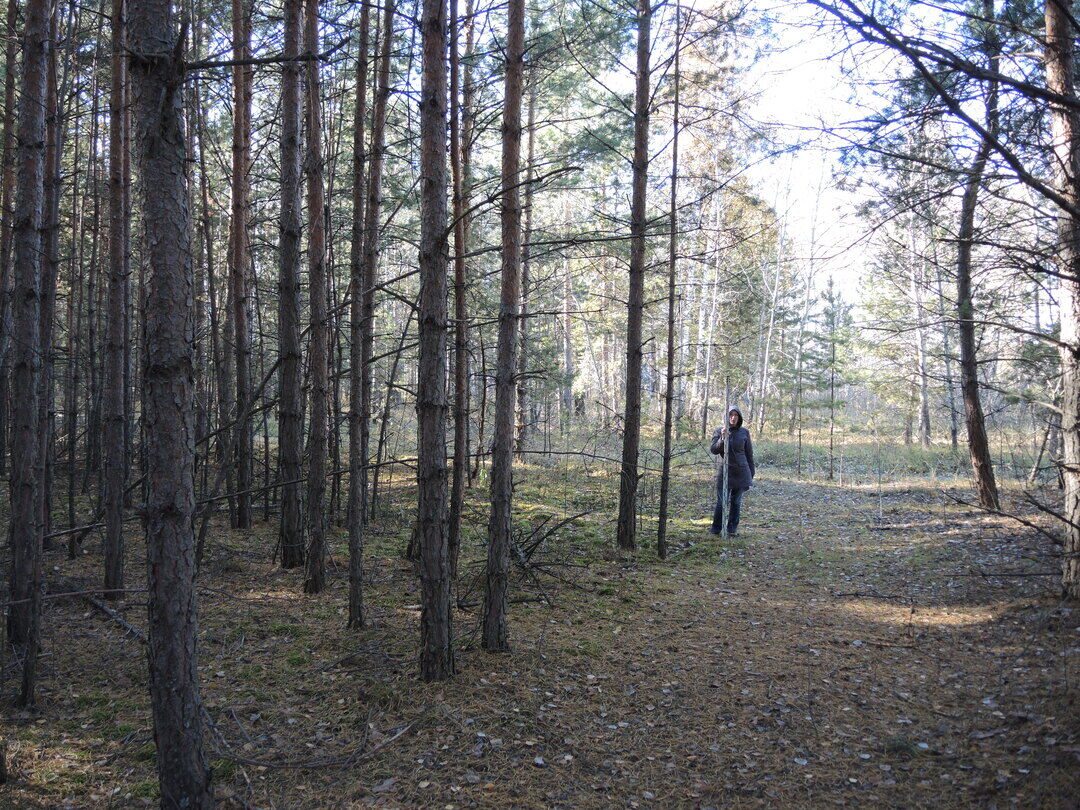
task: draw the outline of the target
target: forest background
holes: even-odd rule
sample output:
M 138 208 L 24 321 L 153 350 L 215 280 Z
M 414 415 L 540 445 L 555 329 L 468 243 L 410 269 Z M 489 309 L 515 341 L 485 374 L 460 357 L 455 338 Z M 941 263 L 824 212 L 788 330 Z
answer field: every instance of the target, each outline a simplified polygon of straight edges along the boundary
M 148 644 L 156 783 L 145 795 L 209 807 L 214 796 L 204 735 L 232 767 L 272 767 L 235 751 L 200 702 L 198 607 L 243 581 L 273 578 L 260 599 L 297 599 L 362 638 L 387 621 L 376 578 L 404 554 L 407 574 L 392 577 L 413 627 L 419 619 L 421 680 L 452 679 L 475 621 L 482 650 L 511 651 L 513 604 L 554 606 L 557 594 L 612 561 L 693 556 L 707 524 L 713 467 L 704 450 L 728 405 L 742 408 L 762 466 L 785 480 L 876 491 L 879 522 L 890 483 L 914 477 L 951 507 L 1025 528 L 1038 538 L 1041 592 L 1080 598 L 1080 308 L 1080 123 L 1074 76 L 1076 25 L 1069 3 L 893 3 L 871 7 L 847 0 L 748 8 L 732 3 L 392 3 L 115 0 L 99 4 L 9 0 L 6 20 L 0 261 L 0 471 L 10 480 L 6 674 L 18 681 L 15 722 L 29 724 L 56 674 L 42 648 L 81 601 Z M 360 752 L 354 766 L 416 728 L 411 721 Z M 286 621 L 285 637 L 310 631 Z

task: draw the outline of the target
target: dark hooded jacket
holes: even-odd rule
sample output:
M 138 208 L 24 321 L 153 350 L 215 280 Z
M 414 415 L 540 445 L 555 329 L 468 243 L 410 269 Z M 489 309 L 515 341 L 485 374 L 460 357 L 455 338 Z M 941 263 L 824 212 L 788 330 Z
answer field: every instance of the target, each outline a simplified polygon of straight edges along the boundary
M 732 429 L 729 442 L 730 452 L 727 459 L 729 480 L 728 478 L 728 489 L 745 489 L 750 487 L 756 470 L 754 460 L 752 444 L 748 430 L 742 426 L 743 418 L 738 408 L 731 408 L 728 414 L 729 418 L 731 413 L 737 414 L 737 425 Z M 720 427 L 714 431 L 711 447 L 711 452 L 722 457 L 725 455 L 724 428 Z M 723 467 L 718 474 L 717 485 L 722 486 Z

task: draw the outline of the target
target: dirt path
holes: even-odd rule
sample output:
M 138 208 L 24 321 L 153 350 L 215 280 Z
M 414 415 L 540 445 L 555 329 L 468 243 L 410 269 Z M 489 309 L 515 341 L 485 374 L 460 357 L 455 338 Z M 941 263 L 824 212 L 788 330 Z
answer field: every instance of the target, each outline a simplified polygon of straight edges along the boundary
M 203 693 L 215 727 L 215 771 L 224 807 L 748 807 L 858 805 L 877 807 L 1076 807 L 1080 793 L 1080 615 L 1048 598 L 1052 582 L 1043 576 L 989 576 L 1051 570 L 1036 539 L 945 502 L 933 490 L 914 488 L 885 494 L 764 478 L 747 499 L 744 532 L 724 547 L 704 533 L 705 520 L 688 520 L 674 532 L 685 547 L 669 562 L 611 559 L 591 566 L 574 589 L 563 587 L 551 607 L 531 602 L 513 606 L 513 656 L 492 658 L 475 649 L 469 613 L 458 622 L 465 639 L 459 675 L 451 684 L 425 685 L 414 680 L 415 590 L 407 567 L 390 553 L 402 536 L 388 530 L 372 573 L 373 627 L 356 639 L 340 630 L 341 571 L 328 598 L 306 599 L 296 593 L 294 578 L 266 562 L 259 535 L 213 563 L 203 601 Z M 152 748 L 142 684 L 142 644 L 77 602 L 51 606 L 46 709 L 40 717 L 11 716 L 19 726 L 13 747 L 20 779 L 9 791 L 13 807 L 126 807 L 155 803 Z M 573 536 L 563 553 L 572 560 L 588 552 Z M 702 516 L 710 505 L 688 497 L 682 508 Z
M 620 605 L 587 623 L 584 634 L 556 625 L 545 637 L 562 655 L 540 656 L 553 662 L 526 670 L 514 704 L 533 736 L 518 731 L 510 741 L 518 769 L 501 777 L 523 788 L 504 797 L 512 803 L 536 796 L 538 806 L 752 806 L 799 805 L 1075 807 L 1080 796 L 1077 708 L 1080 616 L 1038 597 L 1046 587 L 1033 578 L 988 580 L 970 575 L 976 570 L 1017 570 L 1009 528 L 946 509 L 919 492 L 892 493 L 881 504 L 886 523 L 877 522 L 877 495 L 765 480 L 748 506 L 746 531 L 726 550 L 707 540 L 665 569 L 622 573 L 617 588 Z M 535 752 L 556 774 L 523 774 Z M 566 652 L 583 647 L 587 660 L 566 665 Z

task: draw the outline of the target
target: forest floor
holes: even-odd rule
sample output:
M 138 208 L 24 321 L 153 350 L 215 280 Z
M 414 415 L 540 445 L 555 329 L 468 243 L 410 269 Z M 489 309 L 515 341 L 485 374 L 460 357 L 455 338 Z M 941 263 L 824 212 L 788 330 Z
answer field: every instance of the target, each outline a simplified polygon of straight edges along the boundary
M 485 517 L 483 488 L 474 492 L 458 622 L 458 676 L 448 683 L 424 684 L 416 678 L 418 594 L 411 568 L 400 554 L 409 532 L 406 493 L 373 526 L 368 545 L 368 629 L 346 632 L 344 532 L 337 537 L 329 593 L 301 596 L 302 571 L 283 571 L 270 560 L 277 529 L 260 522 L 252 532 L 215 531 L 200 583 L 202 695 L 212 724 L 208 738 L 220 806 L 269 808 L 450 807 L 526 808 L 856 806 L 889 807 L 1080 807 L 1080 610 L 1059 603 L 1050 543 L 1012 521 L 981 514 L 946 497 L 940 481 L 908 480 L 854 486 L 792 480 L 766 469 L 745 501 L 743 531 L 725 544 L 707 534 L 711 489 L 707 470 L 681 479 L 673 497 L 672 557 L 661 563 L 649 547 L 627 558 L 612 552 L 617 482 L 614 477 L 536 466 L 523 473 L 515 501 L 523 537 L 539 525 L 538 537 L 568 516 L 594 509 L 550 533 L 534 556 L 540 581 L 521 585 L 510 617 L 514 652 L 493 657 L 479 649 L 476 576 Z M 142 641 L 82 599 L 48 599 L 39 711 L 31 714 L 4 709 L 12 778 L 0 791 L 4 808 L 129 808 L 158 803 Z M 50 591 L 94 586 L 100 564 L 94 540 L 76 561 L 50 551 Z M 145 594 L 133 594 L 122 613 L 131 624 L 145 627 Z M 133 536 L 129 572 L 140 582 L 142 546 Z M 651 543 L 655 525 L 645 524 L 640 536 Z

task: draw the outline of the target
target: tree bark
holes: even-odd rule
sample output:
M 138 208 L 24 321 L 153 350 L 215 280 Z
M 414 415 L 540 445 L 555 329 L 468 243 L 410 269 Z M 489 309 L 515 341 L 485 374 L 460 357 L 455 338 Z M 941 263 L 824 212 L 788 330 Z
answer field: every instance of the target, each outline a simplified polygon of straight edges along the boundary
M 306 83 L 307 147 L 305 166 L 309 228 L 308 260 L 311 321 L 310 354 L 311 393 L 306 510 L 308 539 L 304 592 L 311 594 L 320 593 L 325 587 L 325 543 L 326 519 L 323 510 L 323 500 L 326 488 L 326 465 L 328 430 L 329 344 L 328 282 L 326 256 L 325 188 L 323 170 L 321 88 L 319 60 L 312 58 L 307 61 Z M 311 57 L 319 52 L 319 0 L 307 0 L 305 20 L 305 52 Z
M 446 680 L 454 675 L 455 665 L 452 637 L 449 552 L 447 538 L 447 474 L 445 432 L 447 411 L 446 386 L 447 269 L 448 265 L 446 135 L 447 127 L 446 0 L 422 0 L 422 69 L 420 111 L 420 199 L 421 207 L 419 261 L 420 278 L 418 383 L 417 388 L 418 448 L 417 477 L 418 484 L 417 533 L 421 587 L 421 634 L 420 675 L 425 681 Z
M 465 180 L 467 144 L 462 136 L 463 123 L 467 123 L 470 115 L 471 87 L 466 87 L 462 105 L 458 103 L 461 67 L 458 45 L 458 1 L 450 0 L 451 45 L 450 78 L 450 150 L 453 188 L 454 248 L 454 396 L 453 403 L 454 437 L 448 537 L 452 580 L 456 581 L 465 490 L 468 476 L 469 426 L 469 401 L 468 312 L 466 299 L 467 279 L 466 253 L 468 230 L 468 190 Z M 467 5 L 466 16 L 469 20 L 465 54 L 465 60 L 471 58 L 473 33 L 472 0 Z
M 918 427 L 920 446 L 927 450 L 931 444 L 931 431 L 929 401 L 929 378 L 926 343 L 926 332 L 922 294 L 922 286 L 924 282 L 923 264 L 924 260 L 918 248 L 915 236 L 915 224 L 913 216 L 911 244 L 911 272 L 909 285 L 912 309 L 912 315 L 915 325 L 914 335 L 919 397 L 918 402 Z
M 505 56 L 505 81 L 502 123 L 501 226 L 502 258 L 494 420 L 490 476 L 491 507 L 488 530 L 488 545 L 482 645 L 489 653 L 509 650 L 506 609 L 512 535 L 512 472 L 514 429 L 515 376 L 519 312 L 521 302 L 522 237 L 521 228 L 520 159 L 522 131 L 521 116 L 523 81 L 525 9 L 524 0 L 509 0 Z
M 662 465 L 658 514 L 657 551 L 659 559 L 667 559 L 667 525 L 672 444 L 675 372 L 675 342 L 677 243 L 678 216 L 677 205 L 678 171 L 679 166 L 680 88 L 681 7 L 677 5 L 675 11 L 674 77 L 672 121 L 673 125 L 669 217 L 666 354 Z
M 1065 515 L 1062 583 L 1065 597 L 1080 602 L 1080 218 L 1063 210 L 1058 217 L 1059 248 L 1057 257 L 1061 288 L 1060 293 L 1062 388 L 1061 403 L 1065 497 Z M 1046 33 L 1046 76 L 1048 90 L 1075 100 L 1075 47 L 1076 31 L 1073 24 L 1072 3 L 1065 0 L 1047 0 L 1045 7 Z M 1075 211 L 1080 205 L 1080 116 L 1074 108 L 1059 104 L 1051 104 L 1053 163 L 1056 189 Z
M 950 443 L 954 453 L 958 448 L 958 437 L 957 410 L 955 398 L 955 388 L 953 370 L 953 357 L 950 338 L 950 325 L 945 313 L 945 300 L 940 262 L 934 261 L 937 268 L 936 280 L 939 311 L 938 313 L 941 321 L 942 343 L 942 354 L 944 359 L 945 375 L 945 385 L 950 414 Z
M 919 445 L 924 449 L 930 448 L 930 392 L 929 373 L 927 367 L 927 334 L 926 319 L 923 315 L 922 286 L 927 281 L 922 268 L 924 260 L 917 237 L 918 217 L 913 213 L 909 226 L 909 253 L 912 264 L 908 281 L 909 296 L 912 301 L 912 319 L 915 323 L 915 365 L 919 389 Z
M 569 432 L 573 421 L 573 389 L 576 372 L 574 364 L 572 333 L 572 319 L 571 315 L 573 302 L 572 285 L 570 274 L 571 266 L 568 257 L 564 257 L 563 264 L 562 297 L 563 301 L 561 347 L 562 351 L 563 379 L 561 394 L 561 426 L 564 432 Z
M 520 309 L 519 344 L 516 361 L 517 369 L 516 387 L 517 391 L 517 417 L 515 441 L 515 453 L 519 461 L 524 461 L 532 425 L 530 410 L 531 404 L 528 399 L 527 371 L 529 335 L 530 256 L 529 242 L 531 238 L 533 210 L 533 192 L 535 136 L 535 121 L 537 88 L 535 78 L 531 83 L 528 95 L 528 109 L 526 129 L 528 133 L 523 212 L 525 221 L 521 238 Z
M 16 189 L 16 119 L 15 78 L 18 73 L 19 39 L 17 32 L 19 0 L 8 0 L 6 23 L 5 73 L 3 119 L 3 138 L 0 168 L 0 477 L 7 474 L 7 460 L 9 417 L 9 374 L 11 334 L 12 327 L 11 298 L 13 279 L 12 252 L 14 212 L 12 208 Z
M 642 324 L 644 305 L 644 289 L 646 210 L 650 100 L 650 27 L 652 11 L 650 0 L 638 0 L 638 26 L 634 124 L 635 133 L 634 142 L 631 214 L 631 254 L 630 258 L 626 347 L 624 430 L 620 481 L 620 491 L 617 539 L 619 549 L 630 550 L 635 549 L 636 505 L 638 482 L 638 458 L 640 442 L 642 348 Z
M 373 389 L 374 325 L 374 291 L 377 277 L 380 231 L 379 219 L 382 207 L 383 191 L 383 169 L 386 155 L 385 134 L 387 111 L 390 95 L 390 71 L 393 42 L 395 3 L 391 0 L 384 3 L 382 30 L 376 89 L 373 102 L 369 169 L 367 183 L 367 195 L 364 208 L 363 285 L 361 328 L 362 353 L 361 388 L 360 452 L 362 461 L 361 474 L 361 514 L 366 521 L 368 513 L 368 482 L 372 477 L 370 467 L 370 438 L 371 414 L 374 409 Z M 371 510 L 374 510 L 374 481 L 372 480 Z M 394 366 L 399 361 L 395 355 Z
M 33 689 L 41 615 L 43 549 L 38 502 L 42 470 L 39 403 L 40 399 L 43 225 L 45 203 L 46 77 L 50 50 L 49 21 L 52 9 L 49 0 L 28 0 L 24 17 L 21 95 L 19 99 L 17 153 L 18 178 L 13 225 L 13 263 L 15 288 L 12 306 L 14 352 L 11 373 L 12 421 L 9 539 L 12 553 L 9 586 L 8 641 L 24 650 L 23 686 L 20 704 L 33 704 Z
M 77 452 L 79 440 L 79 390 L 81 379 L 81 359 L 84 301 L 84 259 L 85 233 L 84 225 L 85 201 L 80 184 L 77 180 L 72 184 L 72 238 L 75 243 L 68 256 L 69 291 L 67 296 L 66 317 L 68 332 L 66 355 L 66 395 L 64 409 L 67 479 L 67 512 L 68 526 L 76 525 L 76 500 Z M 72 151 L 76 160 L 82 159 L 81 133 L 82 115 L 75 115 L 73 119 Z M 96 100 L 96 88 L 92 86 L 91 92 Z M 93 64 L 96 69 L 96 52 Z
M 281 173 L 281 205 L 279 223 L 279 306 L 278 317 L 280 364 L 279 442 L 279 462 L 282 500 L 280 534 L 281 563 L 283 568 L 294 568 L 303 564 L 303 538 L 301 498 L 303 409 L 300 328 L 301 205 L 300 84 L 300 64 L 296 59 L 300 53 L 303 0 L 284 0 L 284 35 L 282 76 Z
M 794 434 L 797 426 L 801 431 L 801 410 L 803 403 L 803 372 L 805 357 L 805 342 L 813 298 L 813 278 L 815 270 L 815 260 L 814 249 L 816 243 L 813 230 L 811 236 L 811 254 L 808 259 L 808 269 L 805 280 L 805 292 L 802 310 L 799 320 L 797 336 L 795 342 L 795 364 L 790 419 L 787 431 L 789 435 Z M 815 227 L 817 221 L 815 216 Z
M 393 396 L 396 392 L 396 382 L 404 345 L 408 336 L 412 319 L 415 314 L 415 308 L 410 307 L 404 324 L 401 331 L 386 380 L 384 401 L 379 422 L 379 433 L 376 445 L 375 459 L 376 465 L 371 477 L 372 481 L 371 492 L 371 503 L 370 508 L 373 515 L 378 511 L 379 475 L 387 441 L 388 426 L 390 422 L 393 403 Z
M 363 336 L 363 298 L 366 291 L 363 271 L 364 209 L 364 179 L 365 157 L 363 136 L 367 104 L 368 46 L 370 22 L 370 9 L 365 3 L 361 10 L 357 64 L 353 140 L 353 182 L 352 193 L 353 215 L 350 251 L 350 344 L 349 481 L 347 515 L 350 560 L 349 573 L 349 601 L 347 625 L 351 628 L 362 628 L 364 624 L 363 597 L 363 566 L 362 561 L 365 493 L 361 475 L 366 461 L 361 444 L 362 422 L 366 421 L 367 414 L 364 410 L 362 370 L 365 364 L 362 350 Z
M 203 748 L 203 719 L 198 687 L 196 598 L 194 586 L 194 449 L 193 422 L 194 382 L 193 277 L 191 263 L 185 141 L 183 133 L 183 49 L 169 0 L 130 0 L 130 67 L 133 89 L 141 200 L 147 238 L 148 286 L 146 292 L 144 392 L 148 500 L 145 508 L 149 601 L 148 627 L 150 688 L 162 807 L 212 808 L 213 804 L 209 770 Z
M 232 445 L 236 476 L 236 528 L 250 530 L 252 523 L 251 491 L 252 487 L 253 442 L 250 418 L 245 416 L 249 410 L 250 387 L 251 339 L 247 269 L 249 263 L 250 167 L 250 145 L 253 66 L 238 64 L 232 68 L 233 94 L 231 225 L 229 252 L 229 278 L 234 352 L 236 421 Z M 250 59 L 250 9 L 245 7 L 244 0 L 232 0 L 233 59 L 238 61 Z
M 999 498 L 985 425 L 979 390 L 976 342 L 975 314 L 972 284 L 972 254 L 975 231 L 975 215 L 979 191 L 991 148 L 990 138 L 983 138 L 970 171 L 963 195 L 957 245 L 957 329 L 960 354 L 959 366 L 961 391 L 964 404 L 969 451 L 976 487 L 981 505 L 989 509 L 999 509 Z M 997 107 L 998 91 L 995 83 L 990 84 L 986 103 L 987 123 L 991 134 L 997 130 Z M 987 43 L 992 67 L 997 61 L 996 49 L 991 48 Z
M 105 517 L 103 586 L 109 599 L 118 598 L 125 582 L 124 570 L 123 501 L 128 464 L 124 444 L 124 368 L 125 364 L 124 325 L 127 319 L 125 285 L 128 273 L 127 179 L 124 174 L 126 163 L 124 158 L 129 136 L 124 108 L 125 89 L 127 81 L 126 44 L 126 0 L 112 0 L 112 70 L 109 110 L 109 273 L 107 285 L 103 420 L 105 463 L 102 494 Z
M 54 328 L 59 267 L 59 234 L 60 222 L 62 117 L 61 113 L 56 44 L 59 40 L 59 12 L 55 10 L 51 16 L 49 37 L 52 43 L 48 59 L 46 100 L 45 205 L 42 240 L 43 254 L 41 296 L 41 345 L 42 365 L 39 383 L 41 390 L 39 398 L 39 436 L 43 475 L 38 494 L 39 526 L 45 548 L 49 545 L 48 537 L 51 531 L 55 448 L 53 439 L 55 430 L 54 374 Z

